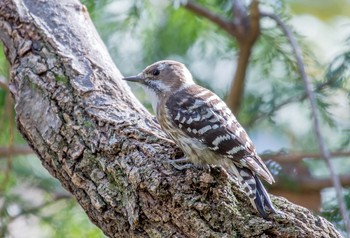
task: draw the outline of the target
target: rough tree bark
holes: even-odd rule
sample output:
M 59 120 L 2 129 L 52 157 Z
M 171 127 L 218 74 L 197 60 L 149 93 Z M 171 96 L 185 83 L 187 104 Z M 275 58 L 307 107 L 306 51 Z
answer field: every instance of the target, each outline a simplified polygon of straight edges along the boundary
M 332 225 L 324 219 L 314 215 L 306 209 L 295 205 L 282 198 L 272 196 L 273 204 L 286 215 L 272 216 L 268 221 L 257 216 L 246 197 L 237 187 L 236 183 L 220 167 L 209 170 L 193 169 L 178 171 L 162 161 L 182 155 L 180 151 L 162 133 L 153 118 L 134 97 L 125 83 L 120 80 L 121 74 L 115 66 L 92 24 L 85 7 L 76 0 L 1 0 L 0 5 L 0 38 L 4 45 L 6 55 L 11 67 L 11 77 L 10 88 L 16 103 L 17 127 L 40 158 L 44 167 L 55 177 L 74 195 L 89 217 L 107 236 L 114 237 L 341 237 Z

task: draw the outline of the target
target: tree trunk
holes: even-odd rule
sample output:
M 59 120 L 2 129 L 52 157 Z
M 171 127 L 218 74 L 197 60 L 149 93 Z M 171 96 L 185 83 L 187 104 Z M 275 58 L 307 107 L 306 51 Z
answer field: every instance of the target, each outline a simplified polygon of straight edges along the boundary
M 178 170 L 163 161 L 181 156 L 181 152 L 164 135 L 153 118 L 135 98 L 126 84 L 120 80 L 121 74 L 115 66 L 92 24 L 86 9 L 76 0 L 1 0 L 0 5 L 0 38 L 4 45 L 6 55 L 11 67 L 11 77 L 10 88 L 16 103 L 17 127 L 40 158 L 44 167 L 55 177 L 74 195 L 93 223 L 97 225 L 108 237 L 340 237 L 333 225 L 304 208 L 295 205 L 282 198 L 272 196 L 272 200 L 276 207 L 286 215 L 273 215 L 268 221 L 260 218 L 251 206 L 247 198 L 237 185 L 221 168 Z

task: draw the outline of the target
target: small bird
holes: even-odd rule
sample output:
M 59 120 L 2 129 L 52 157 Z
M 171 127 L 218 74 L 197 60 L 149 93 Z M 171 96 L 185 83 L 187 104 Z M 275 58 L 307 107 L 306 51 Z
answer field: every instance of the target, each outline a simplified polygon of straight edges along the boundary
M 140 84 L 149 96 L 158 121 L 163 131 L 172 138 L 175 142 L 183 151 L 188 159 L 195 164 L 204 164 L 221 165 L 232 176 L 237 178 L 241 187 L 245 192 L 249 198 L 253 206 L 259 213 L 263 217 L 267 217 L 269 213 L 278 213 L 273 206 L 268 194 L 259 178 L 266 180 L 270 184 L 274 183 L 274 179 L 270 172 L 256 152 L 252 142 L 245 131 L 226 104 L 215 94 L 209 90 L 198 85 L 194 82 L 191 74 L 185 65 L 176 61 L 164 60 L 155 63 L 147 67 L 140 73 L 136 76 L 122 78 L 127 81 L 136 82 Z

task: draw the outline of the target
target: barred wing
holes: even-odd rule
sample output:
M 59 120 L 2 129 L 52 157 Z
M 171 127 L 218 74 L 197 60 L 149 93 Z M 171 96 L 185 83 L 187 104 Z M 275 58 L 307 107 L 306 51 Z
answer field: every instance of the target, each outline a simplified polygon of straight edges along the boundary
M 180 129 L 191 138 L 196 138 L 210 149 L 219 155 L 232 159 L 235 164 L 242 167 L 247 167 L 256 173 L 270 183 L 274 181 L 272 176 L 260 158 L 256 153 L 253 145 L 247 134 L 243 128 L 238 122 L 230 110 L 220 98 L 210 91 L 197 85 L 193 85 L 180 91 L 169 98 L 166 104 L 167 109 L 171 117 L 170 119 L 174 125 Z

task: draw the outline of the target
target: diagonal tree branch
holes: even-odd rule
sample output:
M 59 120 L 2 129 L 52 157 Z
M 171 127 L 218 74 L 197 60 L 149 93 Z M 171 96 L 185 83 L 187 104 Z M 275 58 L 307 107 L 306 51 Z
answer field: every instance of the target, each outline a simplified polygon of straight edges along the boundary
M 209 170 L 195 168 L 184 171 L 177 171 L 164 161 L 182 154 L 174 145 L 153 135 L 166 136 L 158 128 L 152 117 L 136 99 L 132 94 L 126 83 L 121 81 L 121 74 L 113 62 L 92 24 L 85 7 L 75 0 L 48 0 L 44 1 L 30 0 L 2 0 L 0 4 L 0 40 L 4 43 L 6 56 L 11 66 L 10 90 L 15 100 L 16 119 L 19 130 L 38 155 L 44 167 L 73 195 L 92 221 L 109 237 L 312 237 L 341 237 L 332 224 L 307 210 L 278 197 L 271 197 L 276 207 L 285 214 L 271 215 L 269 221 L 258 217 L 249 203 L 246 196 L 233 180 L 220 167 Z
M 330 172 L 333 183 L 336 190 L 337 198 L 340 209 L 344 222 L 348 237 L 350 237 L 350 219 L 346 208 L 344 199 L 340 180 L 336 173 L 331 160 L 331 156 L 329 151 L 325 144 L 324 139 L 320 125 L 320 120 L 315 97 L 310 80 L 309 80 L 305 70 L 304 65 L 302 54 L 297 42 L 289 28 L 286 25 L 277 15 L 273 14 L 265 13 L 261 13 L 262 16 L 270 18 L 274 20 L 281 29 L 287 38 L 292 48 L 293 53 L 296 59 L 297 63 L 298 70 L 302 79 L 304 83 L 305 89 L 311 108 L 311 112 L 313 120 L 316 137 L 318 142 L 322 157 L 325 161 Z

